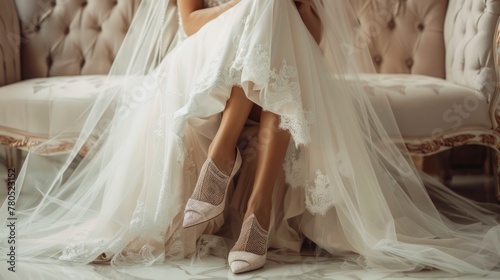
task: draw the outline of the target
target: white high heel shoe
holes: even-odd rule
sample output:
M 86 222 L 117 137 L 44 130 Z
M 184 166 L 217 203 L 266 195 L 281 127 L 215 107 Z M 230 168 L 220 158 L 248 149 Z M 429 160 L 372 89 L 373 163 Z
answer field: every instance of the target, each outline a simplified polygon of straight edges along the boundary
M 220 171 L 211 159 L 207 159 L 203 165 L 194 191 L 191 197 L 188 201 L 184 212 L 183 227 L 188 228 L 208 221 L 216 217 L 222 213 L 225 207 L 228 187 L 232 179 L 240 168 L 242 163 L 241 154 L 237 148 L 236 155 L 236 159 L 231 173 L 229 176 Z
M 240 235 L 235 245 L 231 250 L 228 257 L 228 261 L 232 272 L 236 274 L 258 269 L 263 267 L 266 261 L 267 252 L 268 232 L 262 228 L 254 214 L 252 214 L 243 222 Z

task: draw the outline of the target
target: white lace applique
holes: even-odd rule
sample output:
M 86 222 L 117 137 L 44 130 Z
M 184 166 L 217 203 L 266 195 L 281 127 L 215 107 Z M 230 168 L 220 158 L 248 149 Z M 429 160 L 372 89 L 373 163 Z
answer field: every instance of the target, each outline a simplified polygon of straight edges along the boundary
M 182 233 L 183 229 L 177 229 L 172 236 L 171 241 L 167 244 L 166 245 L 165 260 L 179 260 L 184 258 L 185 256 L 185 248 L 184 243 L 182 240 Z
M 313 121 L 311 112 L 304 109 L 301 98 L 301 91 L 296 67 L 288 64 L 287 60 L 283 59 L 281 65 L 275 68 L 271 68 L 271 62 L 270 47 L 263 44 L 248 44 L 248 40 L 250 25 L 247 17 L 241 21 L 243 30 L 241 34 L 233 37 L 233 45 L 237 47 L 234 59 L 230 63 L 224 62 L 228 58 L 224 55 L 227 50 L 223 47 L 213 53 L 212 58 L 204 70 L 204 76 L 199 78 L 193 87 L 191 96 L 186 105 L 176 112 L 174 118 L 180 120 L 175 125 L 175 131 L 179 136 L 188 118 L 203 105 L 198 103 L 197 95 L 206 94 L 218 85 L 230 86 L 241 85 L 242 79 L 251 80 L 260 91 L 260 98 L 263 110 L 275 112 L 281 116 L 280 129 L 289 130 L 296 145 L 310 143 L 310 126 Z
M 133 241 L 128 244 L 125 249 L 119 252 L 113 259 L 113 264 L 119 266 L 134 264 L 139 264 L 152 265 L 156 259 L 153 253 L 156 248 L 154 246 L 147 244 L 142 238 Z
M 158 206 L 155 215 L 155 219 L 156 223 L 160 226 L 160 231 L 162 232 L 166 230 L 166 228 L 168 221 L 168 217 L 170 217 L 170 212 L 171 212 L 168 201 L 167 186 L 164 180 L 162 180 L 162 185 L 160 190 L 158 202 Z
M 263 109 L 275 112 L 285 111 L 290 113 L 281 116 L 280 128 L 290 131 L 296 145 L 310 143 L 310 126 L 313 122 L 312 113 L 303 109 L 301 98 L 301 93 L 297 71 L 296 67 L 288 65 L 286 59 L 282 59 L 282 66 L 278 69 L 275 68 L 271 69 L 270 60 L 270 54 L 267 47 L 263 45 L 256 45 L 250 51 L 241 46 L 244 39 L 240 39 L 240 45 L 234 62 L 230 67 L 230 78 L 225 84 L 237 83 L 241 82 L 241 72 L 243 68 L 248 72 L 251 77 L 253 82 L 258 85 L 268 85 L 268 87 L 262 90 L 260 97 L 263 103 Z M 235 69 L 239 75 L 234 74 Z
M 226 81 L 226 85 L 241 84 L 241 77 L 244 67 L 249 76 L 250 74 L 255 84 L 264 85 L 268 83 L 270 74 L 270 55 L 268 50 L 265 46 L 260 44 L 253 46 L 253 48 L 249 50 L 246 44 L 250 26 L 247 16 L 242 20 L 243 32 L 233 38 L 233 44 L 237 49 L 234 61 L 228 66 L 228 77 Z
M 226 83 L 227 79 L 225 75 L 227 67 L 224 66 L 221 57 L 223 57 L 223 50 L 219 49 L 216 54 L 214 54 L 212 59 L 207 67 L 208 70 L 203 73 L 207 73 L 204 77 L 199 80 L 193 87 L 192 91 L 196 94 L 197 93 L 203 92 L 211 88 L 215 85 L 222 83 Z M 189 108 L 193 108 L 194 104 L 190 104 Z M 190 99 L 191 102 L 194 99 Z
M 170 187 L 168 183 L 169 176 L 172 176 L 169 169 L 167 166 L 163 157 L 158 165 L 159 171 L 161 178 L 161 184 L 158 201 L 158 206 L 155 215 L 155 221 L 161 225 L 166 225 L 167 221 L 171 207 L 168 207 L 169 204 L 168 199 L 169 198 L 168 193 L 168 188 Z M 171 165 L 170 169 L 175 169 Z M 162 227 L 162 231 L 167 229 L 163 228 Z M 171 164 L 177 164 L 176 162 Z
M 302 164 L 303 160 L 302 153 L 300 153 L 300 147 L 294 146 L 296 145 L 290 144 L 287 151 L 284 162 L 283 167 L 285 174 L 286 182 L 293 188 L 299 187 L 303 186 L 304 180 L 303 182 L 304 174 L 303 166 Z
M 244 48 L 240 47 L 235 60 L 230 68 L 230 77 L 225 84 L 234 84 L 241 81 L 241 72 L 244 67 L 251 77 L 253 82 L 258 85 L 267 85 L 269 86 L 261 91 L 262 109 L 275 112 L 285 111 L 290 113 L 281 116 L 280 128 L 290 131 L 296 145 L 310 143 L 310 125 L 313 123 L 312 112 L 303 110 L 301 99 L 301 92 L 296 68 L 288 65 L 286 59 L 283 59 L 280 69 L 275 68 L 271 70 L 270 61 L 270 55 L 267 47 L 263 45 L 256 45 L 252 50 L 248 51 Z M 239 75 L 234 75 L 234 70 L 238 70 Z
M 291 135 L 297 147 L 301 144 L 306 144 L 311 141 L 310 134 L 310 126 L 314 123 L 314 119 L 313 115 L 311 111 L 304 111 L 295 115 L 287 116 L 282 115 L 279 127 L 282 129 L 290 131 Z
M 104 256 L 104 252 L 116 252 L 122 249 L 125 245 L 125 241 L 121 238 L 115 238 L 112 242 L 106 241 L 102 239 L 97 241 L 91 242 L 87 242 L 83 241 L 88 234 L 88 230 L 83 230 L 69 239 L 69 243 L 62 251 L 61 256 L 58 258 L 63 261 L 86 263 L 90 262 L 97 258 L 99 255 L 103 255 L 103 259 L 110 259 L 112 256 Z
M 154 134 L 156 138 L 164 138 L 165 131 L 166 119 L 167 115 L 165 114 L 161 114 L 157 121 L 155 123 L 155 127 Z
M 229 65 L 223 65 L 223 59 L 224 49 L 219 49 L 213 56 L 207 67 L 208 70 L 202 71 L 207 74 L 203 77 L 200 77 L 197 82 L 193 85 L 192 92 L 193 95 L 204 94 L 219 84 L 223 84 L 227 86 L 238 85 L 241 80 L 241 67 L 236 67 L 237 71 L 233 70 L 235 64 L 238 59 L 237 57 L 234 62 Z M 181 137 L 183 139 L 182 131 L 186 122 L 186 116 L 189 116 L 191 112 L 196 112 L 200 106 L 195 101 L 196 97 L 191 97 L 185 105 L 174 114 L 174 119 L 181 120 L 174 123 L 174 131 L 179 138 L 179 142 L 180 146 L 183 146 Z M 233 37 L 233 44 L 238 46 L 242 40 L 241 35 Z M 246 17 L 241 23 L 245 26 L 247 23 Z M 237 51 L 241 52 L 240 47 Z
M 269 77 L 270 79 L 269 84 L 271 90 L 267 91 L 262 91 L 264 95 L 262 99 L 266 100 L 269 104 L 271 110 L 278 110 L 282 109 L 286 105 L 291 104 L 292 106 L 298 104 L 300 100 L 300 89 L 298 81 L 298 76 L 296 68 L 288 66 L 285 58 L 282 62 L 281 69 L 274 69 L 270 72 Z
M 306 189 L 306 197 L 305 195 L 307 209 L 312 213 L 315 214 L 325 215 L 327 210 L 331 208 L 335 204 L 335 199 L 331 197 L 331 192 L 329 189 L 330 181 L 329 183 L 328 177 L 319 170 L 316 170 L 316 176 L 313 187 L 308 184 L 308 186 Z
M 62 251 L 62 253 L 58 260 L 66 261 L 75 262 L 87 262 L 91 259 L 94 258 L 101 253 L 104 246 L 104 240 L 101 240 L 96 243 L 89 244 L 86 242 L 81 241 L 79 242 L 70 242 Z
M 248 20 L 248 16 L 245 16 L 241 22 L 243 25 L 243 32 L 233 37 L 233 46 L 238 49 L 239 52 L 237 53 L 236 57 L 239 57 L 242 47 L 242 38 L 243 38 L 242 34 L 248 34 L 248 31 L 250 26 Z
M 130 224 L 130 232 L 131 236 L 146 236 L 150 239 L 159 240 L 163 239 L 162 231 L 159 224 L 153 220 L 153 218 L 146 214 L 145 209 L 145 204 L 141 201 L 137 201 L 137 205 L 132 216 Z
M 227 257 L 228 251 L 227 245 L 223 238 L 219 236 L 213 235 L 203 234 L 199 239 L 196 246 L 198 249 L 195 256 L 195 259 L 200 259 L 203 257 L 210 255 L 218 257 L 223 257 L 223 258 Z
M 152 265 L 157 258 L 154 254 L 154 251 L 158 249 L 163 250 L 164 245 L 164 232 L 162 232 L 158 223 L 156 223 L 146 215 L 144 202 L 138 201 L 132 217 L 129 228 L 131 241 L 113 258 L 113 263 L 116 265 L 139 264 L 143 264 Z
M 193 176 L 195 175 L 197 170 L 194 157 L 194 148 L 192 147 L 190 147 L 187 153 L 184 165 L 184 169 L 187 175 L 188 174 Z
M 145 206 L 144 202 L 140 201 L 137 201 L 136 207 L 135 207 L 130 224 L 130 232 L 133 236 L 138 235 L 140 235 L 141 229 L 144 222 L 145 222 L 144 217 L 145 212 L 144 208 Z

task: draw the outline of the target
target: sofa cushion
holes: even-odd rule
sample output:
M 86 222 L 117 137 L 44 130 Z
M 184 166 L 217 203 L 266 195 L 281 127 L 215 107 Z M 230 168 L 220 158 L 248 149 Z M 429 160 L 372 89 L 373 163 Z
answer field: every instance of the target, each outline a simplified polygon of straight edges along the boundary
M 23 135 L 29 138 L 46 138 L 64 133 L 70 135 L 77 135 L 81 129 L 87 115 L 87 109 L 95 98 L 97 89 L 105 80 L 108 76 L 69 76 L 67 77 L 60 77 L 33 79 L 24 81 L 6 86 L 0 88 L 0 134 L 18 138 Z
M 447 131 L 468 127 L 491 129 L 492 125 L 489 115 L 489 108 L 486 98 L 479 91 L 449 82 L 445 80 L 427 76 L 419 75 L 393 74 L 380 74 L 376 75 L 362 75 L 363 86 L 371 98 L 376 98 L 380 94 L 387 95 L 396 120 L 404 138 L 435 136 Z

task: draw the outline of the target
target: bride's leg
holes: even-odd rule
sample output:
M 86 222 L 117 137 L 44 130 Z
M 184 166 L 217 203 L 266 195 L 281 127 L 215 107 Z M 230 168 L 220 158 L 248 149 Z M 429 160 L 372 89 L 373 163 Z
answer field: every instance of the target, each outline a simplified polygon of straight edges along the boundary
M 266 261 L 268 232 L 270 224 L 270 216 L 272 208 L 272 198 L 273 190 L 287 150 L 290 139 L 289 131 L 279 129 L 279 117 L 274 113 L 263 111 L 261 115 L 259 133 L 259 142 L 257 156 L 257 165 L 254 184 L 251 196 L 250 196 L 246 213 L 239 237 L 233 248 L 231 250 L 228 257 L 228 262 L 233 273 L 241 273 L 263 267 Z
M 240 153 L 236 154 L 236 144 L 254 103 L 247 99 L 243 89 L 237 87 L 233 87 L 231 95 L 227 102 L 222 115 L 221 124 L 209 148 L 208 154 L 208 158 L 201 168 L 198 180 L 191 196 L 186 205 L 183 224 L 184 227 L 191 227 L 208 221 L 218 216 L 223 212 L 227 195 L 227 189 L 233 177 L 238 170 L 241 164 L 241 158 Z
M 259 148 L 257 154 L 257 164 L 253 189 L 249 199 L 245 219 L 253 213 L 256 217 L 262 227 L 267 230 L 269 228 L 272 203 L 272 198 L 274 186 L 282 168 L 283 161 L 287 150 L 290 139 L 290 133 L 286 130 L 279 129 L 279 116 L 273 113 L 264 110 L 261 115 L 260 125 L 258 138 L 259 140 Z
M 231 95 L 222 114 L 221 124 L 209 148 L 208 154 L 208 158 L 211 158 L 219 169 L 226 174 L 231 173 L 236 155 L 236 149 L 237 141 L 241 133 L 245 123 L 253 107 L 254 103 L 247 98 L 242 88 L 238 87 L 233 87 Z

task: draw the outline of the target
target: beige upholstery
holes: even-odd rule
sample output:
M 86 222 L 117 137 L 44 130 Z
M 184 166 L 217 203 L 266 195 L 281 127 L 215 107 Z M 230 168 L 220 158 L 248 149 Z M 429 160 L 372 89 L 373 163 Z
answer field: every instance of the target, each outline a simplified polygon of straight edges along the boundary
M 47 0 L 28 1 L 24 0 L 16 0 L 17 11 L 21 22 L 23 37 L 23 41 L 21 45 L 22 69 L 22 79 L 58 76 L 74 75 L 107 74 L 124 37 L 141 0 L 67 0 L 63 1 Z
M 2 87 L 0 87 L 0 95 L 2 98 L 0 105 L 0 124 L 3 124 L 4 133 L 13 136 L 27 134 L 33 137 L 46 138 L 50 135 L 54 136 L 62 133 L 68 128 L 71 130 L 65 132 L 75 135 L 79 134 L 78 128 L 83 125 L 81 118 L 95 98 L 95 94 L 99 85 L 103 83 L 107 76 L 90 76 L 73 76 L 41 78 L 27 80 Z M 64 115 L 53 116 L 54 111 L 64 112 Z M 56 105 L 63 110 L 57 110 Z M 72 109 L 66 111 L 64 107 Z
M 2 0 L 0 3 L 0 67 L 0 86 L 16 82 L 20 80 L 20 73 L 21 69 L 20 60 L 19 45 L 21 38 L 19 27 L 19 22 L 15 8 L 12 0 Z
M 440 135 L 444 132 L 465 127 L 474 127 L 488 129 L 492 126 L 489 114 L 489 105 L 485 97 L 474 89 L 449 82 L 443 79 L 420 75 L 394 74 L 380 74 L 363 76 L 365 90 L 368 94 L 385 91 L 389 90 L 388 98 L 402 135 L 412 138 L 416 138 Z
M 470 87 L 480 91 L 490 100 L 494 94 L 498 77 L 495 69 L 494 48 L 492 48 L 494 42 L 492 34 L 496 33 L 499 12 L 500 10 L 500 1 L 496 0 L 486 0 L 482 1 L 472 0 L 451 0 L 449 6 L 446 18 L 445 27 L 446 59 L 446 79 L 455 83 Z
M 0 0 L 0 66 L 0 86 L 14 83 L 22 79 L 76 75 L 107 74 L 128 29 L 140 0 L 39 0 L 35 1 L 17 0 Z M 21 152 L 14 147 L 26 149 L 50 136 L 60 132 L 63 125 L 70 123 L 74 124 L 67 133 L 71 134 L 78 130 L 79 121 L 70 119 L 82 112 L 85 102 L 89 100 L 84 96 L 67 96 L 61 103 L 78 100 L 71 116 L 56 119 L 54 124 L 47 122 L 50 117 L 47 110 L 51 104 L 42 98 L 48 95 L 48 91 L 38 91 L 40 86 L 28 87 L 41 80 L 22 82 L 12 87 L 0 88 L 0 144 L 5 146 L 6 163 L 9 168 L 19 167 L 21 160 Z M 81 86 L 88 79 L 82 75 L 69 80 L 61 79 L 61 86 L 68 86 L 68 80 L 74 86 Z M 60 151 L 67 147 L 71 147 L 71 143 L 55 147 L 54 151 Z M 57 80 L 56 78 L 44 81 L 49 84 Z
M 370 49 L 376 69 L 380 73 L 400 73 L 400 75 L 379 75 L 379 77 L 366 77 L 365 88 L 368 94 L 376 87 L 385 86 L 397 122 L 401 130 L 406 146 L 412 154 L 420 156 L 432 154 L 455 147 L 468 144 L 486 145 L 500 152 L 500 114 L 499 59 L 500 43 L 499 32 L 500 0 L 452 0 L 448 1 L 444 0 L 350 0 L 359 19 Z M 496 192 L 500 200 L 500 184 Z M 434 77 L 416 76 L 420 74 Z M 500 169 L 500 156 L 497 161 Z
M 378 73 L 422 74 L 441 78 L 445 78 L 443 27 L 447 4 L 447 0 L 408 0 L 404 1 L 392 0 L 350 0 L 354 10 L 357 15 L 367 42 L 376 69 Z

